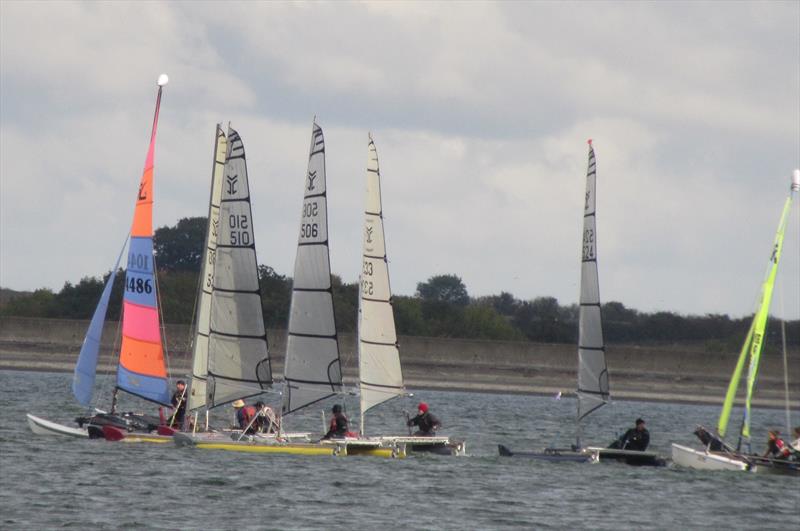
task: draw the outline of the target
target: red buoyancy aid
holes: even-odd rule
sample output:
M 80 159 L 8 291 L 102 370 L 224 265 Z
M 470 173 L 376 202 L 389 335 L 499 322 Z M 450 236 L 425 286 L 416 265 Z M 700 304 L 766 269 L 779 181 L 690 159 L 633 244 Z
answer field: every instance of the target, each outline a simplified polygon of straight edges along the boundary
M 776 453 L 776 457 L 781 459 L 790 457 L 790 451 L 782 439 L 778 438 L 775 441 L 775 447 L 777 451 Z
M 247 427 L 255 417 L 257 413 L 257 411 L 255 407 L 251 405 L 248 405 L 242 408 L 242 417 L 243 425 L 240 425 L 243 429 Z

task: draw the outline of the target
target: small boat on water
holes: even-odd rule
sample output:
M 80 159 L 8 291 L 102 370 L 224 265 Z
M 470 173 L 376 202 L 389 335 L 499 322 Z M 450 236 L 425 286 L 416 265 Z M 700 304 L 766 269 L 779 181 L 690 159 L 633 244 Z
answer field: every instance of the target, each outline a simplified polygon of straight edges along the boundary
M 362 257 L 359 294 L 358 343 L 360 407 L 360 421 L 359 434 L 361 439 L 365 439 L 365 413 L 370 409 L 383 403 L 406 394 L 403 379 L 392 302 L 383 216 L 379 163 L 375 145 L 370 134 L 369 140 L 366 179 L 365 218 L 362 242 Z M 406 453 L 427 452 L 445 455 L 465 455 L 465 442 L 444 436 L 412 436 L 409 429 L 409 435 L 382 436 L 378 439 L 388 446 L 402 447 Z
M 520 457 L 540 460 L 595 463 L 602 461 L 616 461 L 638 466 L 663 466 L 666 462 L 654 452 L 640 451 L 623 448 L 617 449 L 583 446 L 581 439 L 581 421 L 608 402 L 610 395 L 602 322 L 597 263 L 596 204 L 596 162 L 592 141 L 588 140 L 589 148 L 583 220 L 583 234 L 581 252 L 581 274 L 579 320 L 576 441 L 574 445 L 561 448 L 546 448 L 542 451 L 530 452 L 517 452 L 503 445 L 498 446 L 499 454 L 504 457 Z
M 677 443 L 672 443 L 672 460 L 676 465 L 701 470 L 721 470 L 800 475 L 800 461 L 767 458 L 751 454 L 749 450 L 750 444 L 751 404 L 759 372 L 759 365 L 763 348 L 771 303 L 789 217 L 794 197 L 800 189 L 800 170 L 794 170 L 789 195 L 785 200 L 761 289 L 757 308 L 732 375 L 723 404 L 715 433 L 699 425 L 695 432 L 703 445 L 703 449 L 694 449 Z M 748 366 L 743 417 L 739 433 L 738 443 L 735 448 L 724 441 L 735 400 L 746 362 Z
M 153 245 L 152 215 L 155 141 L 163 87 L 169 80 L 163 73 L 158 80 L 158 91 L 149 147 L 137 196 L 131 232 L 125 243 L 129 242 L 122 315 L 122 338 L 117 369 L 116 387 L 109 412 L 95 410 L 93 414 L 77 418 L 78 428 L 62 425 L 31 414 L 26 417 L 33 433 L 98 438 L 106 437 L 107 433 L 114 437 L 133 431 L 151 432 L 164 422 L 158 417 L 131 412 L 123 413 L 117 411 L 117 392 L 121 391 L 163 406 L 171 406 L 164 348 L 161 333 L 158 290 Z M 76 364 L 72 387 L 76 400 L 85 407 L 91 408 L 102 333 L 112 288 L 125 246 L 124 245 L 107 281 L 91 321 Z

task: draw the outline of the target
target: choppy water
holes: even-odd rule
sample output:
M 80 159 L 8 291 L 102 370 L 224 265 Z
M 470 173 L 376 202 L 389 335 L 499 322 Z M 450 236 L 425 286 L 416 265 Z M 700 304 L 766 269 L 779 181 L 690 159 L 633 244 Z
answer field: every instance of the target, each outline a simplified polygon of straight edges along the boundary
M 711 528 L 796 529 L 800 526 L 800 483 L 796 478 L 735 473 L 705 473 L 675 468 L 638 468 L 617 464 L 590 465 L 540 462 L 500 458 L 495 447 L 500 441 L 516 449 L 535 449 L 556 443 L 569 444 L 573 438 L 574 400 L 527 396 L 421 391 L 416 396 L 385 404 L 368 417 L 369 432 L 403 433 L 401 409 L 411 409 L 423 398 L 446 425 L 445 433 L 466 438 L 469 458 L 425 456 L 402 460 L 258 455 L 176 448 L 171 445 L 123 444 L 32 435 L 25 422 L 26 411 L 65 423 L 81 412 L 71 397 L 69 374 L 0 371 L 0 527 L 5 529 L 80 528 L 244 529 L 337 528 L 492 529 L 496 528 L 685 529 Z M 586 442 L 605 444 L 640 415 L 648 421 L 653 449 L 668 456 L 670 442 L 695 443 L 691 431 L 696 423 L 714 424 L 718 407 L 636 402 L 615 402 L 593 414 L 584 431 Z M 757 410 L 753 428 L 760 440 L 768 426 L 783 426 L 783 411 Z M 291 429 L 320 431 L 320 409 L 287 420 Z M 355 417 L 356 397 L 348 398 L 351 417 Z M 794 412 L 795 423 L 800 423 L 800 413 Z

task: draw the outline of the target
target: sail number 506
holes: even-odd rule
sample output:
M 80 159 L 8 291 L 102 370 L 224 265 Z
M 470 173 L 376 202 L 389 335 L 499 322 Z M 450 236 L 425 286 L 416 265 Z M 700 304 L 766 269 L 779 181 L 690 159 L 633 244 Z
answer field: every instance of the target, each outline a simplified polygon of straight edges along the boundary
M 319 233 L 318 223 L 301 223 L 301 238 L 314 238 L 318 237 Z

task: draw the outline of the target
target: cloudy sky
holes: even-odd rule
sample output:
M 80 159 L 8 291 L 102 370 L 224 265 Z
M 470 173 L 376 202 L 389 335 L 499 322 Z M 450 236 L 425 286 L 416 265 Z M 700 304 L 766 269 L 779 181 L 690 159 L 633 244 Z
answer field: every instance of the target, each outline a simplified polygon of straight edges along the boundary
M 16 289 L 52 288 L 109 270 L 130 226 L 134 200 L 146 152 L 158 73 L 171 75 L 164 93 L 156 158 L 156 226 L 172 225 L 181 217 L 206 215 L 215 123 L 230 121 L 244 139 L 252 188 L 258 259 L 291 276 L 313 115 L 326 134 L 332 270 L 351 282 L 358 276 L 368 130 L 373 133 L 380 159 L 390 268 L 395 293 L 412 295 L 418 282 L 441 273 L 460 274 L 473 297 L 508 291 L 523 299 L 553 295 L 563 304 L 577 302 L 580 240 L 588 138 L 594 139 L 598 166 L 598 239 L 601 298 L 644 311 L 746 314 L 753 308 L 793 169 L 800 165 L 800 12 L 799 2 L 567 2 L 187 3 L 0 2 L 0 285 Z M 800 316 L 800 215 L 796 203 L 787 240 L 780 293 L 772 309 L 793 318 Z

